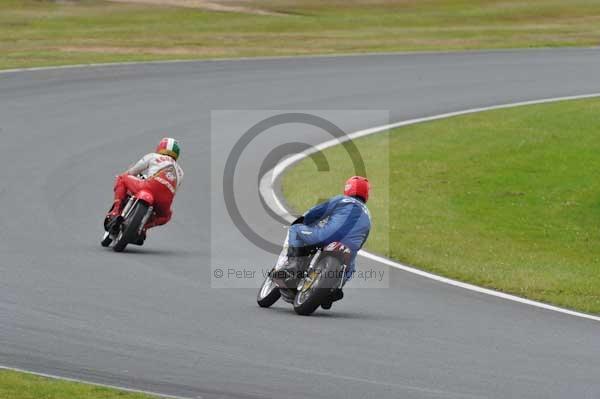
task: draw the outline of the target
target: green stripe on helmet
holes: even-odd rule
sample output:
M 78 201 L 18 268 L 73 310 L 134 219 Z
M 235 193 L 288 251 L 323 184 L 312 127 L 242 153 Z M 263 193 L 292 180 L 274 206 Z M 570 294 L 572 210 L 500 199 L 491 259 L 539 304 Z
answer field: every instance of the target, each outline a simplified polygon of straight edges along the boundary
M 172 151 L 176 153 L 178 157 L 180 154 L 180 148 L 178 142 L 175 140 L 173 140 L 173 142 Z

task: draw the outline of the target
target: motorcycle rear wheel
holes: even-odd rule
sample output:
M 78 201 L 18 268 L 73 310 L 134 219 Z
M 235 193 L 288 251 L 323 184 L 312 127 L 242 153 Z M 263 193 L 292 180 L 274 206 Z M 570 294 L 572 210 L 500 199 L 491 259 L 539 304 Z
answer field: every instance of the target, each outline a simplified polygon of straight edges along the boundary
M 129 214 L 127 218 L 122 222 L 119 233 L 115 241 L 113 248 L 114 252 L 122 252 L 128 244 L 136 241 L 138 236 L 138 230 L 148 210 L 149 206 L 145 203 L 141 201 L 138 201 L 133 210 Z
M 343 272 L 343 264 L 339 259 L 333 256 L 323 256 L 317 263 L 306 278 L 302 286 L 298 291 L 294 299 L 293 307 L 297 314 L 306 316 L 311 314 L 323 303 L 327 301 L 333 289 L 337 288 L 341 285 L 341 281 Z

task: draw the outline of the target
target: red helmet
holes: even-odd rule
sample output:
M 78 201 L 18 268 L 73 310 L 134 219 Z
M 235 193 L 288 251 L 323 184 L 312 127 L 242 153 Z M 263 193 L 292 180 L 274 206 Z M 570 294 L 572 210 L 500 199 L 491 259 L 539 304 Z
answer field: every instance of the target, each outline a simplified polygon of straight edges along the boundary
M 353 176 L 346 181 L 344 191 L 344 195 L 349 196 L 357 196 L 362 198 L 366 203 L 369 197 L 370 184 L 367 178 L 359 176 Z

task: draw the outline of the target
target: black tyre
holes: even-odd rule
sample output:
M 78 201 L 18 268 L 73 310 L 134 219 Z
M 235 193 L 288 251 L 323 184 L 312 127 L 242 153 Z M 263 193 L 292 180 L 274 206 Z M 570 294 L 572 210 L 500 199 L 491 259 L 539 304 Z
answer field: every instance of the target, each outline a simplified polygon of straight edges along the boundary
M 122 222 L 119 233 L 116 238 L 113 248 L 115 252 L 122 252 L 128 244 L 137 240 L 138 236 L 138 231 L 143 219 L 147 212 L 149 207 L 145 202 L 138 201 L 133 210 L 130 212 L 128 217 Z
M 273 281 L 270 276 L 267 276 L 264 281 L 258 293 L 257 298 L 257 302 L 260 307 L 267 308 L 274 304 L 280 298 L 281 294 L 279 289 L 277 285 Z
M 293 304 L 295 312 L 300 315 L 310 315 L 323 303 L 328 299 L 332 290 L 340 286 L 343 276 L 343 266 L 340 260 L 332 256 L 326 256 L 321 258 L 310 272 L 303 285 L 296 295 Z

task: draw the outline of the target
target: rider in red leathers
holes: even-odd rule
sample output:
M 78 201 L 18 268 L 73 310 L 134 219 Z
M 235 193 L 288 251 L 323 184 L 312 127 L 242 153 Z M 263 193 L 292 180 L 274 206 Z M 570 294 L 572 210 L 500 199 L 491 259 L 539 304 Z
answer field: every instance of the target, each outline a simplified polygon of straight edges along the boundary
M 183 171 L 177 162 L 180 154 L 180 148 L 177 140 L 170 138 L 163 138 L 157 147 L 155 152 L 146 155 L 122 174 L 116 177 L 114 189 L 115 194 L 114 203 L 105 220 L 105 228 L 121 214 L 124 199 L 128 193 L 135 194 L 141 190 L 149 190 L 154 196 L 154 214 L 145 225 L 143 236 L 146 230 L 153 227 L 166 224 L 172 217 L 171 205 L 183 178 Z

